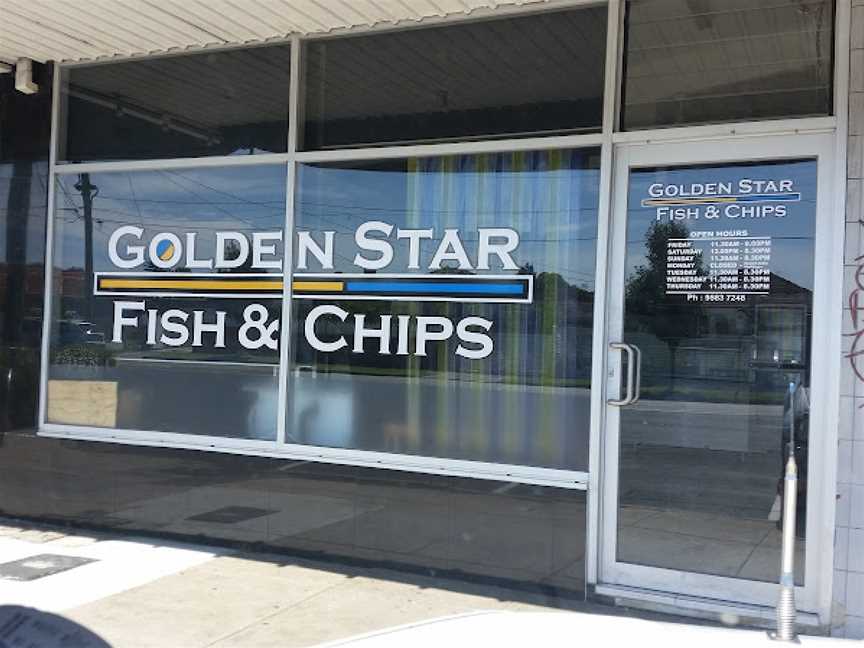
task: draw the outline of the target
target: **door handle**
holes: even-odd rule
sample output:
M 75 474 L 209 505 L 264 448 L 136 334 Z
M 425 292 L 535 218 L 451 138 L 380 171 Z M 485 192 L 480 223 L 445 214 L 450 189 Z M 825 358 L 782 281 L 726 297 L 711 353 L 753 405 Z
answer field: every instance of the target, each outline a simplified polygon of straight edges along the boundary
M 618 406 L 625 406 L 631 404 L 634 398 L 634 386 L 636 375 L 636 364 L 634 347 L 628 344 L 615 342 L 609 345 L 611 349 L 623 351 L 627 355 L 628 361 L 628 365 L 625 398 L 621 399 L 609 399 L 607 404 Z
M 634 398 L 627 404 L 630 405 L 635 404 L 640 401 L 641 393 L 641 378 L 642 356 L 641 350 L 638 346 L 631 344 L 630 347 L 634 350 L 635 356 L 635 363 L 636 367 L 635 376 Z

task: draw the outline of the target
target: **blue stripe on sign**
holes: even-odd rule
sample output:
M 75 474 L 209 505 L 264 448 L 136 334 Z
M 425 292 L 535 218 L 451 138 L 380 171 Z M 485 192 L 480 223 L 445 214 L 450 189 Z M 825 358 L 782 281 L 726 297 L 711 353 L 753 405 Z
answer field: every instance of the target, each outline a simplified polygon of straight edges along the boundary
M 389 282 L 349 281 L 346 285 L 347 292 L 396 293 L 434 294 L 439 293 L 481 293 L 501 295 L 521 295 L 524 291 L 523 285 L 517 284 L 485 283 L 453 283 Z
M 737 202 L 785 201 L 800 201 L 801 197 L 801 193 L 785 193 L 781 194 L 749 194 L 736 196 Z

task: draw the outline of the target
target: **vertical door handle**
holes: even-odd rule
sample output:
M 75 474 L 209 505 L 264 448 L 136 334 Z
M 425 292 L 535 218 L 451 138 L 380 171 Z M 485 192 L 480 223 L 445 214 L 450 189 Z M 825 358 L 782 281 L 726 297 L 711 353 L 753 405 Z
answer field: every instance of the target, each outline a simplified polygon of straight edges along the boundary
M 642 359 L 642 353 L 638 346 L 631 344 L 630 347 L 634 350 L 636 370 L 635 373 L 635 381 L 634 396 L 632 400 L 626 404 L 631 405 L 639 402 L 641 394 L 641 381 Z
M 624 406 L 629 404 L 633 401 L 634 395 L 634 385 L 635 381 L 636 365 L 634 348 L 629 344 L 614 342 L 609 345 L 611 349 L 623 351 L 627 356 L 628 360 L 627 365 L 628 365 L 625 398 L 621 399 L 609 399 L 607 404 L 618 406 Z

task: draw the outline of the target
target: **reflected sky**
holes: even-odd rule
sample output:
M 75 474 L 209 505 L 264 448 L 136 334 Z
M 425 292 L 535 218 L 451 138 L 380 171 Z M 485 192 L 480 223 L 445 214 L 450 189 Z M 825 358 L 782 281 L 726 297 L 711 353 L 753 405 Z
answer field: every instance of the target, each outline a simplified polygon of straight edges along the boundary
M 357 247 L 354 240 L 355 229 L 366 221 L 379 220 L 395 226 L 390 238 L 395 256 L 387 271 L 408 272 L 408 242 L 396 240 L 395 228 L 433 228 L 433 239 L 421 241 L 420 272 L 429 272 L 429 265 L 445 229 L 457 229 L 471 263 L 476 266 L 478 228 L 507 227 L 518 232 L 520 243 L 512 256 L 518 267 L 531 268 L 536 272 L 557 272 L 570 284 L 593 291 L 599 171 L 593 167 L 594 151 L 559 151 L 524 154 L 493 154 L 361 164 L 301 165 L 298 178 L 299 190 L 295 226 L 299 230 L 336 232 L 334 262 L 337 272 L 360 272 L 353 262 Z M 310 256 L 309 272 L 321 271 L 320 265 Z M 492 257 L 492 272 L 502 270 L 499 260 Z M 323 245 L 323 236 L 315 239 Z
M 590 167 L 593 153 L 555 152 L 550 154 L 469 156 L 372 164 L 366 167 L 300 165 L 296 228 L 313 232 L 335 231 L 335 271 L 360 272 L 353 262 L 357 247 L 353 236 L 358 225 L 376 219 L 399 227 L 433 227 L 434 239 L 421 242 L 421 271 L 426 270 L 445 228 L 457 228 L 472 263 L 476 263 L 478 227 L 511 227 L 520 234 L 520 245 L 513 255 L 518 266 L 559 273 L 571 284 L 593 290 L 594 274 L 598 170 Z M 89 180 L 95 187 L 93 201 L 94 271 L 116 270 L 108 257 L 108 239 L 113 231 L 126 224 L 145 228 L 144 240 L 158 232 L 198 232 L 198 257 L 213 255 L 216 231 L 272 231 L 283 229 L 285 197 L 285 165 L 248 167 L 168 170 L 90 174 Z M 84 267 L 84 201 L 80 188 L 80 174 L 57 176 L 57 206 L 55 212 L 55 267 Z M 388 271 L 405 272 L 408 265 L 408 241 L 397 241 L 393 232 L 394 258 Z M 308 271 L 320 270 L 312 257 Z M 563 156 L 553 165 L 552 156 Z
M 215 245 L 215 232 L 220 231 L 238 231 L 250 235 L 254 231 L 274 231 L 283 229 L 285 214 L 286 165 L 253 165 L 255 166 L 209 169 L 187 169 L 90 174 L 90 182 L 98 188 L 93 199 L 94 241 L 94 271 L 117 270 L 108 258 L 108 239 L 113 231 L 124 225 L 136 225 L 145 229 L 145 238 L 159 232 L 173 232 L 182 235 L 188 232 L 198 232 L 197 257 L 211 255 Z M 54 264 L 62 268 L 84 267 L 84 213 L 82 192 L 76 187 L 80 179 L 79 174 L 57 176 Z

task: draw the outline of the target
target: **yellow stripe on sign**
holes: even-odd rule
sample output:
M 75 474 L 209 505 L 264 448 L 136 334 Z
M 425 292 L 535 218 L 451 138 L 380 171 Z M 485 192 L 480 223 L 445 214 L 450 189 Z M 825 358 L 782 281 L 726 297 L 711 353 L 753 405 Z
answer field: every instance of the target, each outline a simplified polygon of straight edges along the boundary
M 296 291 L 308 291 L 331 292 L 341 292 L 344 286 L 343 282 L 329 282 L 323 281 L 319 282 L 313 281 L 294 281 L 292 284 L 292 289 Z
M 737 197 L 705 197 L 703 198 L 691 198 L 669 199 L 648 199 L 644 201 L 646 205 L 657 206 L 674 206 L 678 205 L 683 206 L 689 204 L 722 203 L 728 203 L 737 202 Z
M 272 290 L 281 291 L 283 284 L 282 280 L 240 281 L 206 280 L 202 281 L 179 280 L 116 279 L 102 278 L 99 283 L 101 289 L 157 289 L 161 288 L 191 290 L 200 289 L 234 291 Z

